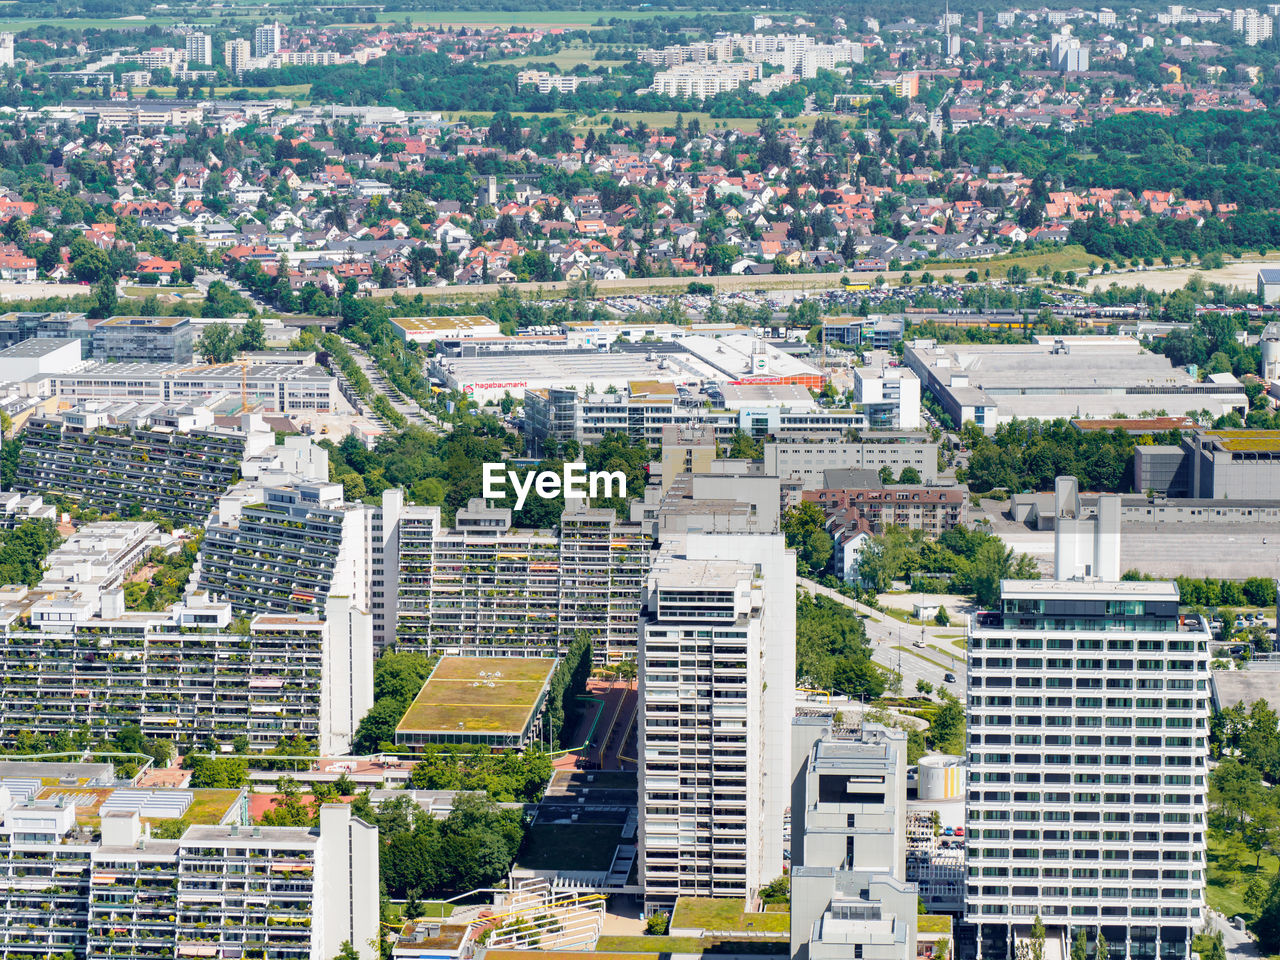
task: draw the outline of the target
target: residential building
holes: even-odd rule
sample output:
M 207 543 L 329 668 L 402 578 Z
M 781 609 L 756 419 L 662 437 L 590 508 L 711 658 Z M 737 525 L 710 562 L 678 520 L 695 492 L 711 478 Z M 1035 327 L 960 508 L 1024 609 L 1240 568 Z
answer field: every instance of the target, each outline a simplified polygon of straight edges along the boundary
M 1081 515 L 1073 478 L 1060 478 L 1057 491 L 1058 530 L 1054 581 L 1002 581 L 999 609 L 971 616 L 968 631 L 969 790 L 967 799 L 968 871 L 965 920 L 978 926 L 979 957 L 1003 957 L 1028 937 L 1033 918 L 1040 915 L 1056 942 L 1071 942 L 1082 927 L 1090 943 L 1102 932 L 1114 957 L 1187 957 L 1193 936 L 1205 923 L 1209 626 L 1201 615 L 1180 615 L 1178 587 L 1172 582 L 1118 582 L 1119 509 L 1101 504 L 1095 517 Z
M 282 27 L 277 21 L 255 28 L 253 39 L 253 57 L 267 57 L 282 50 Z
M 1089 46 L 1068 33 L 1052 34 L 1050 49 L 1050 59 L 1053 69 L 1061 73 L 1080 73 L 1089 71 Z
M 644 889 L 646 911 L 669 909 L 679 895 L 753 897 L 759 887 L 783 873 L 783 820 L 790 797 L 790 718 L 794 710 L 792 683 L 765 683 L 767 677 L 792 677 L 795 669 L 795 558 L 780 534 L 723 534 L 690 532 L 670 537 L 647 580 L 640 619 L 638 745 L 640 761 L 639 881 Z
M 204 408 L 177 409 L 156 405 L 144 410 L 128 404 L 116 412 L 100 404 L 86 404 L 55 417 L 33 416 L 26 422 L 14 485 L 16 490 L 69 497 L 84 506 L 111 512 L 128 512 L 135 504 L 140 512 L 154 511 L 183 525 L 203 526 L 216 502 L 234 482 L 246 458 L 273 456 L 274 435 L 253 418 L 236 430 L 214 425 L 212 413 Z
M 4 763 L 5 787 L 0 790 L 0 860 L 7 876 L 45 877 L 41 887 L 12 883 L 0 903 L 0 919 L 5 925 L 7 955 L 160 956 L 199 950 L 212 955 L 258 948 L 286 960 L 336 955 L 344 941 L 367 943 L 378 936 L 378 830 L 352 816 L 348 804 L 322 806 L 319 827 L 252 827 L 242 824 L 243 793 L 234 803 L 217 802 L 214 816 L 204 815 L 213 791 L 163 790 L 136 791 L 113 786 L 53 791 L 39 787 L 42 771 L 31 764 Z M 195 817 L 177 840 L 154 839 L 142 817 L 174 819 L 175 815 Z M 78 769 L 93 765 L 61 764 L 64 782 L 79 783 Z
M 14 66 L 15 62 L 15 35 L 12 33 L 5 32 L 0 34 L 0 68 Z
M 899 74 L 891 83 L 891 91 L 894 96 L 912 100 L 919 96 L 919 74 L 913 72 Z
M 656 93 L 673 97 L 703 99 L 736 89 L 740 86 L 758 80 L 762 75 L 762 68 L 760 63 L 718 63 L 681 66 L 656 73 L 650 89 Z
M 888 525 L 924 531 L 927 536 L 935 538 L 964 522 L 968 495 L 968 487 L 926 487 L 896 485 L 882 488 L 867 488 L 829 487 L 803 491 L 802 500 L 814 503 L 822 509 L 827 518 L 855 507 L 869 524 L 873 533 L 880 535 Z M 829 471 L 836 475 L 842 471 Z
M 906 882 L 906 733 L 869 722 L 853 729 L 834 723 L 831 716 L 800 716 L 792 721 L 791 926 L 791 960 L 843 960 L 852 956 L 870 960 L 898 960 L 917 956 L 916 946 L 918 893 L 915 885 Z
M 557 531 L 512 528 L 510 509 L 491 508 L 478 498 L 457 513 L 453 529 L 442 528 L 438 507 L 406 507 L 400 521 L 397 647 L 435 652 L 544 655 L 566 647 L 582 631 L 599 644 L 598 655 L 609 661 L 631 657 L 636 647 L 635 627 L 644 577 L 648 572 L 652 545 L 639 524 L 619 521 L 613 511 L 572 502 L 567 505 Z
M 110 737 L 126 724 L 138 723 L 146 736 L 175 740 L 192 748 L 211 739 L 227 744 L 242 734 L 257 748 L 273 748 L 284 737 L 302 736 L 315 742 L 324 756 L 347 752 L 358 722 L 372 705 L 372 645 L 367 617 L 343 600 L 332 603 L 326 621 L 314 615 L 258 615 L 246 623 L 234 624 L 232 606 L 196 595 L 166 611 L 148 613 L 125 611 L 122 591 L 62 584 L 49 586 L 0 588 L 0 611 L 3 615 L 0 650 L 0 738 L 10 743 L 21 731 L 51 736 L 88 725 Z
M 517 73 L 517 85 L 521 87 L 526 86 L 533 86 L 541 93 L 545 94 L 554 91 L 562 93 L 574 93 L 581 84 L 597 84 L 602 81 L 602 77 L 584 77 L 561 74 L 552 74 L 546 71 L 532 70 L 524 70 Z
M 251 46 L 248 40 L 242 39 L 231 39 L 224 44 L 224 61 L 230 72 L 234 75 L 238 75 L 248 69 L 251 56 Z
M 193 354 L 194 335 L 190 320 L 185 317 L 144 317 L 120 316 L 106 319 L 93 328 L 93 356 L 97 361 L 190 364 Z
M 194 65 L 205 64 L 210 65 L 214 64 L 212 38 L 207 34 L 199 31 L 188 33 L 185 38 L 185 50 L 188 64 Z

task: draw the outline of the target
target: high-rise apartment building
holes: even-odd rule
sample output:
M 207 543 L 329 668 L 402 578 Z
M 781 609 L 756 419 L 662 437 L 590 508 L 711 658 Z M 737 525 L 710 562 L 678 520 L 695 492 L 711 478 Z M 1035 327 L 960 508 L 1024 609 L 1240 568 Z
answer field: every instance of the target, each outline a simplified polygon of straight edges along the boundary
M 0 33 L 0 68 L 5 67 L 12 67 L 15 63 L 15 35 L 12 33 Z
M 252 49 L 248 40 L 238 38 L 227 41 L 224 45 L 224 59 L 227 67 L 233 75 L 237 75 L 248 69 Z
M 906 733 L 869 722 L 856 730 L 834 725 L 830 716 L 804 716 L 793 720 L 793 759 L 791 869 L 791 960 L 843 960 L 855 956 L 867 960 L 898 960 L 916 956 L 917 888 L 905 880 L 907 848 L 906 813 Z
M 277 21 L 255 28 L 253 39 L 253 54 L 255 58 L 267 57 L 278 52 L 282 49 L 282 27 Z
M 545 653 L 568 645 L 582 631 L 599 644 L 599 654 L 615 660 L 631 656 L 636 646 L 636 620 L 642 586 L 651 558 L 651 543 L 639 524 L 619 521 L 613 511 L 572 503 L 565 508 L 558 531 L 512 528 L 510 509 L 488 507 L 478 498 L 457 513 L 453 529 L 442 527 L 439 508 L 406 506 L 401 519 L 398 546 L 399 585 L 397 643 L 400 648 L 504 655 Z
M 242 826 L 239 799 L 218 823 L 193 810 L 193 791 L 69 789 L 45 800 L 35 765 L 5 763 L 4 769 L 27 768 L 0 788 L 0 867 L 6 880 L 0 899 L 5 956 L 133 957 L 186 956 L 270 956 L 291 960 L 335 956 L 344 941 L 366 945 L 378 935 L 378 830 L 353 817 L 347 804 L 322 806 L 318 828 Z M 142 820 L 185 816 L 196 819 L 177 840 L 154 839 Z M 60 772 L 75 774 L 82 765 L 63 764 Z
M 1050 59 L 1052 68 L 1061 73 L 1069 73 L 1088 72 L 1090 47 L 1068 33 L 1052 34 L 1050 49 Z
M 640 618 L 639 751 L 640 801 L 639 860 L 646 910 L 669 908 L 680 895 L 749 897 L 783 872 L 783 819 L 790 797 L 790 739 L 795 663 L 795 558 L 780 534 L 687 533 L 664 546 L 647 581 Z
M 1119 544 L 1118 505 L 1104 503 L 1093 517 L 1082 515 L 1073 480 L 1058 483 L 1056 579 L 1049 581 L 1003 581 L 999 609 L 974 615 L 969 623 L 968 708 L 969 752 L 967 921 L 977 925 L 980 957 L 1010 956 L 1038 914 L 1054 936 L 1072 940 L 1083 927 L 1091 944 L 1101 930 L 1112 958 L 1189 957 L 1191 937 L 1203 925 L 1206 858 L 1206 808 L 1209 629 L 1200 615 L 1180 615 L 1177 585 L 1165 582 L 1119 582 L 1115 577 Z
M 208 34 L 201 32 L 193 32 L 186 35 L 185 42 L 185 48 L 188 64 L 192 65 L 201 64 L 213 65 L 213 48 L 212 39 Z

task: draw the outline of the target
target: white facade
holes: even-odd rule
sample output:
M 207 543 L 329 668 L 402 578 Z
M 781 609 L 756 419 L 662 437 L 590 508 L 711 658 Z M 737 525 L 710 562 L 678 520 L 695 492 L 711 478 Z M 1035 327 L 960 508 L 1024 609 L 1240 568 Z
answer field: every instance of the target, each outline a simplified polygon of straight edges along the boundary
M 253 57 L 266 57 L 280 51 L 282 47 L 282 27 L 277 21 L 272 23 L 257 27 L 254 32 L 253 41 Z
M 829 717 L 797 717 L 793 722 L 793 757 L 791 873 L 791 960 L 899 960 L 916 956 L 917 888 L 906 880 L 906 732 L 868 723 L 854 730 L 835 727 Z
M 194 32 L 187 35 L 185 39 L 185 47 L 186 57 L 189 64 L 213 64 L 213 51 L 212 38 L 207 34 L 200 32 Z
M 251 56 L 251 46 L 248 40 L 242 39 L 233 39 L 224 43 L 224 57 L 226 65 L 232 74 L 239 74 L 247 69 Z
M 1051 39 L 1050 56 L 1053 69 L 1063 73 L 1087 72 L 1089 68 L 1089 45 L 1081 43 L 1079 39 L 1068 34 L 1054 34 Z
M 734 90 L 743 84 L 758 80 L 762 74 L 760 63 L 719 63 L 694 66 L 683 66 L 656 73 L 651 88 L 653 92 L 674 97 L 701 99 L 712 97 L 720 93 Z
M 918 430 L 922 427 L 921 410 L 921 381 L 908 367 L 886 367 L 880 369 L 856 368 L 855 373 L 854 402 L 866 405 L 867 420 L 872 429 Z
M 5 32 L 0 34 L 0 68 L 8 66 L 13 66 L 15 62 L 15 34 Z

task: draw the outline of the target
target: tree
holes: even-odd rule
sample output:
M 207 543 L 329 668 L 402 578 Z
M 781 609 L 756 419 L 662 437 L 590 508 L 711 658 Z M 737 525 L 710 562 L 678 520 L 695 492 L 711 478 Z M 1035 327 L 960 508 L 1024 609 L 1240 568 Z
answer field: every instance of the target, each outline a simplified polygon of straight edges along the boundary
M 71 272 L 74 278 L 82 283 L 96 284 L 111 277 L 111 260 L 105 252 L 95 247 L 91 247 L 80 256 L 71 261 Z
M 1030 960 L 1044 960 L 1045 952 L 1046 929 L 1038 912 L 1032 926 L 1029 946 Z
M 950 625 L 950 618 L 945 606 L 940 606 L 934 618 L 935 625 L 943 627 Z
M 916 687 L 917 692 L 927 695 L 933 691 L 933 685 L 922 678 L 917 680 Z
M 1100 927 L 1096 935 L 1095 948 L 1095 955 L 1094 960 L 1108 960 L 1109 954 L 1108 945 Z
M 195 352 L 209 363 L 227 363 L 235 356 L 235 339 L 229 325 L 224 323 L 214 323 L 206 326 L 195 346 Z
M 191 759 L 192 774 L 190 785 L 197 788 L 240 788 L 247 782 L 247 761 L 237 758 L 221 758 L 202 756 Z
M 965 717 L 963 704 L 946 690 L 938 690 L 942 702 L 933 718 L 926 738 L 931 748 L 940 751 L 959 755 L 963 754 L 965 737 Z
M 339 952 L 332 960 L 360 960 L 360 955 L 349 940 L 345 940 L 341 943 Z
M 888 485 L 893 483 L 893 474 L 891 468 L 887 466 L 882 466 L 877 473 L 881 484 Z
M 246 351 L 262 351 L 266 348 L 265 333 L 265 327 L 261 319 L 254 317 L 248 319 L 241 329 L 239 336 L 239 349 Z
M 797 554 L 797 570 L 803 576 L 823 573 L 830 562 L 834 547 L 833 540 L 825 528 L 826 521 L 821 509 L 811 501 L 803 501 L 798 505 L 787 510 L 784 515 L 782 525 L 788 547 L 795 549 Z
M 1072 945 L 1070 955 L 1070 960 L 1088 960 L 1088 952 L 1086 934 L 1085 929 L 1082 927 L 1077 930 L 1077 935 Z
M 898 479 L 898 484 L 913 484 L 918 485 L 923 482 L 921 475 L 917 469 L 911 466 L 903 467 Z

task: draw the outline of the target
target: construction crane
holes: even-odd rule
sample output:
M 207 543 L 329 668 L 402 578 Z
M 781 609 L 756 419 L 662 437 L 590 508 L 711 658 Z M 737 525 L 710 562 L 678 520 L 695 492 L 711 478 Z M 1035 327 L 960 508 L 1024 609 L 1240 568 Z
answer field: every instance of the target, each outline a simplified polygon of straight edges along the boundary
M 242 400 L 241 413 L 248 413 L 247 392 L 247 371 L 249 363 L 249 358 L 242 353 L 237 358 L 236 362 L 240 365 L 241 373 L 241 390 Z

